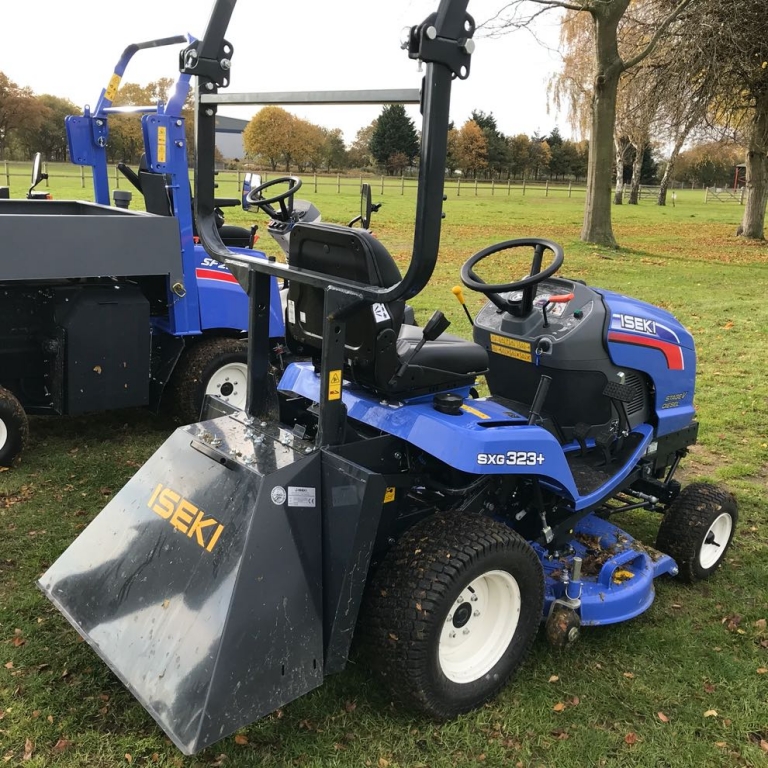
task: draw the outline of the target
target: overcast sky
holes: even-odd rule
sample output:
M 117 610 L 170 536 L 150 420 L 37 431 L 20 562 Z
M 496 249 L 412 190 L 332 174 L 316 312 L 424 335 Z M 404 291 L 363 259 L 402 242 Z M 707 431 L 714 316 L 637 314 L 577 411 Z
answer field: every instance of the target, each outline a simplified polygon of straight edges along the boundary
M 238 0 L 227 37 L 234 46 L 232 83 L 227 92 L 290 90 L 419 87 L 417 67 L 399 47 L 403 27 L 419 23 L 437 6 L 437 0 L 284 0 L 278 2 Z M 188 32 L 201 37 L 214 0 L 4 0 L 3 5 L 12 5 L 13 30 L 6 24 L 0 49 L 0 69 L 20 85 L 29 85 L 35 92 L 66 96 L 79 105 L 94 104 L 123 48 L 129 43 Z M 556 124 L 567 137 L 570 133 L 565 117 L 547 112 L 547 81 L 559 67 L 558 54 L 536 43 L 530 34 L 522 30 L 498 39 L 478 37 L 469 80 L 453 85 L 451 117 L 460 126 L 474 108 L 495 113 L 500 129 L 507 134 L 547 132 Z M 348 142 L 380 112 L 378 107 L 318 107 L 301 109 L 292 107 L 291 111 L 322 125 L 342 128 Z M 163 76 L 176 76 L 179 45 L 160 50 L 139 52 L 129 66 L 124 80 L 143 84 Z M 492 16 L 504 0 L 470 0 L 469 9 L 478 23 Z M 538 27 L 538 36 L 553 49 L 557 47 L 557 17 L 553 16 Z M 249 119 L 257 108 L 223 107 L 219 113 Z M 414 106 L 410 111 L 415 120 L 419 112 Z

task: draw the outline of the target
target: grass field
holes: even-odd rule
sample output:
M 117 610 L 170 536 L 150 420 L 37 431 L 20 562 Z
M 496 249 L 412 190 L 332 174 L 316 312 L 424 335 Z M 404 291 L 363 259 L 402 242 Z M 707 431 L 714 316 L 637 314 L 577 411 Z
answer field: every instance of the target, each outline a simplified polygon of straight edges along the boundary
M 413 301 L 421 322 L 437 307 L 453 319 L 452 331 L 468 335 L 470 328 L 450 293 L 462 261 L 479 248 L 511 236 L 540 235 L 560 241 L 567 251 L 563 274 L 656 303 L 675 313 L 693 332 L 699 351 L 698 405 L 701 439 L 684 464 L 684 476 L 723 483 L 738 496 L 741 518 L 733 547 L 721 571 L 710 582 L 691 587 L 662 579 L 654 606 L 640 618 L 614 627 L 588 630 L 567 654 L 556 654 L 539 636 L 528 663 L 494 703 L 450 723 L 438 726 L 395 708 L 366 670 L 355 663 L 314 692 L 193 758 L 182 758 L 150 718 L 34 586 L 35 580 L 173 429 L 171 421 L 138 410 L 74 419 L 33 419 L 31 444 L 20 467 L 0 476 L 0 765 L 82 767 L 133 765 L 186 766 L 371 766 L 375 768 L 460 768 L 464 766 L 756 766 L 768 764 L 768 515 L 768 378 L 765 361 L 768 320 L 768 246 L 743 242 L 733 235 L 743 210 L 738 205 L 703 204 L 701 193 L 679 193 L 676 208 L 659 209 L 649 204 L 614 209 L 616 236 L 624 248 L 610 252 L 578 243 L 582 203 L 562 197 L 449 197 L 439 266 L 429 287 Z M 411 244 L 414 197 L 387 190 L 373 230 L 405 267 Z M 312 197 L 328 221 L 344 221 L 356 214 L 356 196 L 333 189 Z M 629 531 L 652 543 L 658 520 L 644 513 L 624 519 Z M 528 264 L 502 259 L 486 273 L 492 280 L 523 275 Z M 78 180 L 71 188 L 51 186 L 56 197 L 83 197 Z M 246 222 L 255 218 L 238 211 L 229 220 Z M 478 295 L 467 295 L 473 311 L 482 304 Z

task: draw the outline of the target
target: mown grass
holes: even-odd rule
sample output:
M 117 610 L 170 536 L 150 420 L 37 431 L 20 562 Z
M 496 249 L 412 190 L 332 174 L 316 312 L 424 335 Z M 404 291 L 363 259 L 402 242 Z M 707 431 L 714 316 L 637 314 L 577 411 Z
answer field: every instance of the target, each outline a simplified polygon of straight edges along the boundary
M 164 765 L 169 766 L 372 766 L 378 768 L 457 766 L 761 766 L 768 758 L 760 742 L 768 742 L 768 570 L 765 498 L 768 487 L 768 379 L 765 362 L 768 274 L 768 248 L 733 236 L 742 211 L 737 205 L 707 204 L 699 192 L 678 194 L 677 208 L 659 209 L 649 204 L 614 209 L 616 234 L 623 247 L 613 252 L 580 243 L 581 202 L 563 197 L 451 196 L 447 202 L 440 263 L 428 288 L 413 301 L 422 322 L 435 307 L 447 312 L 457 333 L 469 334 L 469 326 L 450 292 L 462 261 L 478 248 L 512 236 L 539 235 L 561 241 L 567 252 L 563 273 L 665 306 L 693 331 L 700 355 L 697 403 L 701 424 L 700 441 L 684 464 L 684 477 L 724 483 L 739 499 L 741 519 L 733 548 L 721 571 L 708 583 L 687 587 L 671 580 L 660 581 L 656 603 L 642 617 L 614 627 L 589 630 L 567 654 L 557 654 L 539 637 L 529 661 L 496 701 L 477 712 L 440 726 L 394 708 L 376 681 L 355 663 L 316 691 L 193 758 L 182 758 L 149 717 L 33 585 L 36 579 L 174 428 L 169 420 L 136 410 L 74 419 L 33 419 L 31 445 L 20 467 L 0 475 L 0 762 L 38 766 Z M 407 263 L 412 238 L 413 196 L 387 189 L 373 228 L 403 266 Z M 314 197 L 326 220 L 344 221 L 356 213 L 356 196 L 327 190 Z M 492 280 L 525 274 L 523 259 L 503 256 L 486 272 Z M 658 519 L 637 513 L 625 520 L 629 531 L 652 542 Z M 52 190 L 58 197 L 83 197 L 79 186 Z M 254 216 L 236 211 L 230 221 L 252 221 Z M 478 295 L 466 294 L 473 311 L 482 304 Z

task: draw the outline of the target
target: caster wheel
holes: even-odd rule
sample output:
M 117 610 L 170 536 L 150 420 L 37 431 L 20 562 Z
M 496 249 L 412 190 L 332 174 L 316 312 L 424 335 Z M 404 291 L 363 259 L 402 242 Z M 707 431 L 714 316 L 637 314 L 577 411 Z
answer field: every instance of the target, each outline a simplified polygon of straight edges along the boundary
M 553 648 L 565 649 L 576 641 L 580 635 L 581 620 L 576 611 L 562 604 L 556 604 L 547 619 L 545 628 L 547 640 Z

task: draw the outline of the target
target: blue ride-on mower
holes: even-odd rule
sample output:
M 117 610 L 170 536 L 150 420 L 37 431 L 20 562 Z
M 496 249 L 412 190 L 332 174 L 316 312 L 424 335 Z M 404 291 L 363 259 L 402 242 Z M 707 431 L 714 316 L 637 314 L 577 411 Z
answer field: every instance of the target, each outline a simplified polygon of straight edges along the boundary
M 181 53 L 181 70 L 199 77 L 197 227 L 209 255 L 229 268 L 250 298 L 248 393 L 244 410 L 210 397 L 205 421 L 178 429 L 39 580 L 41 588 L 185 754 L 192 754 L 320 685 L 325 676 L 345 669 L 353 637 L 400 701 L 433 718 L 452 718 L 495 697 L 527 656 L 541 623 L 554 646 L 567 646 L 583 628 L 629 620 L 651 607 L 655 578 L 666 575 L 690 582 L 709 577 L 723 560 L 733 536 L 738 510 L 731 494 L 701 483 L 682 488 L 673 476 L 698 433 L 693 404 L 696 359 L 692 337 L 671 314 L 644 303 L 556 275 L 564 260 L 560 246 L 537 238 L 501 242 L 469 258 L 460 274 L 465 285 L 489 298 L 474 322 L 474 342 L 446 334 L 446 318 L 439 311 L 421 328 L 403 323 L 405 302 L 427 286 L 438 259 L 451 84 L 468 77 L 475 25 L 464 0 L 441 0 L 438 11 L 409 31 L 408 54 L 426 64 L 422 93 L 422 149 L 412 258 L 403 276 L 383 243 L 362 228 L 294 222 L 285 263 L 229 251 L 216 228 L 213 167 L 215 110 L 229 76 L 232 47 L 223 37 L 236 0 L 217 0 L 206 36 Z M 288 279 L 287 341 L 306 362 L 291 363 L 275 384 L 269 362 L 269 288 L 272 275 Z M 518 248 L 531 249 L 530 274 L 505 284 L 486 284 L 478 274 L 483 260 Z M 662 520 L 654 547 L 644 546 L 612 523 L 615 514 L 646 509 Z M 480 398 L 474 388 L 483 375 L 491 394 Z

